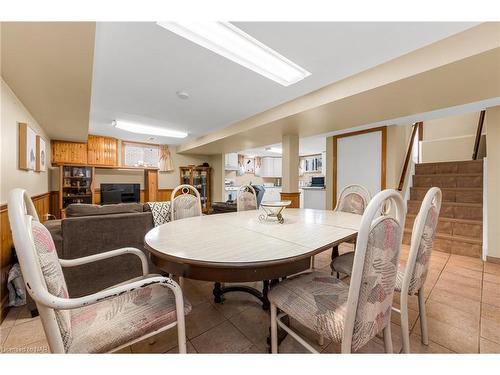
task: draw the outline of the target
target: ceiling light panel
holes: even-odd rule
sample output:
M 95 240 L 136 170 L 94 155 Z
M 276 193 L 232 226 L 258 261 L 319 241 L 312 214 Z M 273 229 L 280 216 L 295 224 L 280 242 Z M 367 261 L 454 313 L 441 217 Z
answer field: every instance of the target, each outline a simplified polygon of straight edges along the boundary
M 157 22 L 158 25 L 222 56 L 251 70 L 260 74 L 284 86 L 288 86 L 298 82 L 312 74 L 235 26 L 228 22 Z
M 112 123 L 116 128 L 130 132 L 138 134 L 142 134 L 159 136 L 177 138 L 185 138 L 188 134 L 184 132 L 177 131 L 146 125 L 117 120 Z

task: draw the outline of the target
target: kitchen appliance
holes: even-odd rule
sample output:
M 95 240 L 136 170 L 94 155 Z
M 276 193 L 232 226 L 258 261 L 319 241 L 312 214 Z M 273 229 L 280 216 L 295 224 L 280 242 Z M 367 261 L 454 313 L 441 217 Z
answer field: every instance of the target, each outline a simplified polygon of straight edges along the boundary
M 324 188 L 325 186 L 325 177 L 311 177 L 311 181 L 310 186 L 313 187 L 319 187 Z

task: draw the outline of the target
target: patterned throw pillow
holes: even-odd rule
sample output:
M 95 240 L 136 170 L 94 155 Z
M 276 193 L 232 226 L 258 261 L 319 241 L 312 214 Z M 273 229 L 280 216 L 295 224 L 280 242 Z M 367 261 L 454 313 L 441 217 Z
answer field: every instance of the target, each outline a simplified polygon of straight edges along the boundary
M 32 221 L 32 232 L 35 246 L 41 270 L 49 293 L 58 297 L 65 298 L 69 297 L 67 287 L 57 254 L 54 242 L 50 233 L 44 225 L 37 221 Z M 71 343 L 71 315 L 69 310 L 55 310 L 56 319 L 58 324 L 64 345 L 67 349 Z

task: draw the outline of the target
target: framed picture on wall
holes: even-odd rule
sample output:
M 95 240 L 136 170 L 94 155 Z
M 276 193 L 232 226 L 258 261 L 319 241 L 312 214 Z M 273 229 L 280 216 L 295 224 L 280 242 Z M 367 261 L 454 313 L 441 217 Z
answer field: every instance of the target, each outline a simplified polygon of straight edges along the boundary
M 25 123 L 19 123 L 19 168 L 27 170 L 34 170 L 36 166 L 36 135 L 34 131 Z
M 36 164 L 35 171 L 40 172 L 45 172 L 47 167 L 46 165 L 47 161 L 46 148 L 46 143 L 44 139 L 40 136 L 38 134 L 36 137 Z

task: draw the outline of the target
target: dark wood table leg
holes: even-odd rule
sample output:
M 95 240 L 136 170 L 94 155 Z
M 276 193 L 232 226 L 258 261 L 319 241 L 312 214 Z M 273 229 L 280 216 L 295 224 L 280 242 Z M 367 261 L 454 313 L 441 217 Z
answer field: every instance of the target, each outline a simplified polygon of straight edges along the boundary
M 223 294 L 220 282 L 215 282 L 214 285 L 213 293 L 214 297 L 214 302 L 217 303 L 222 303 L 222 296 Z

